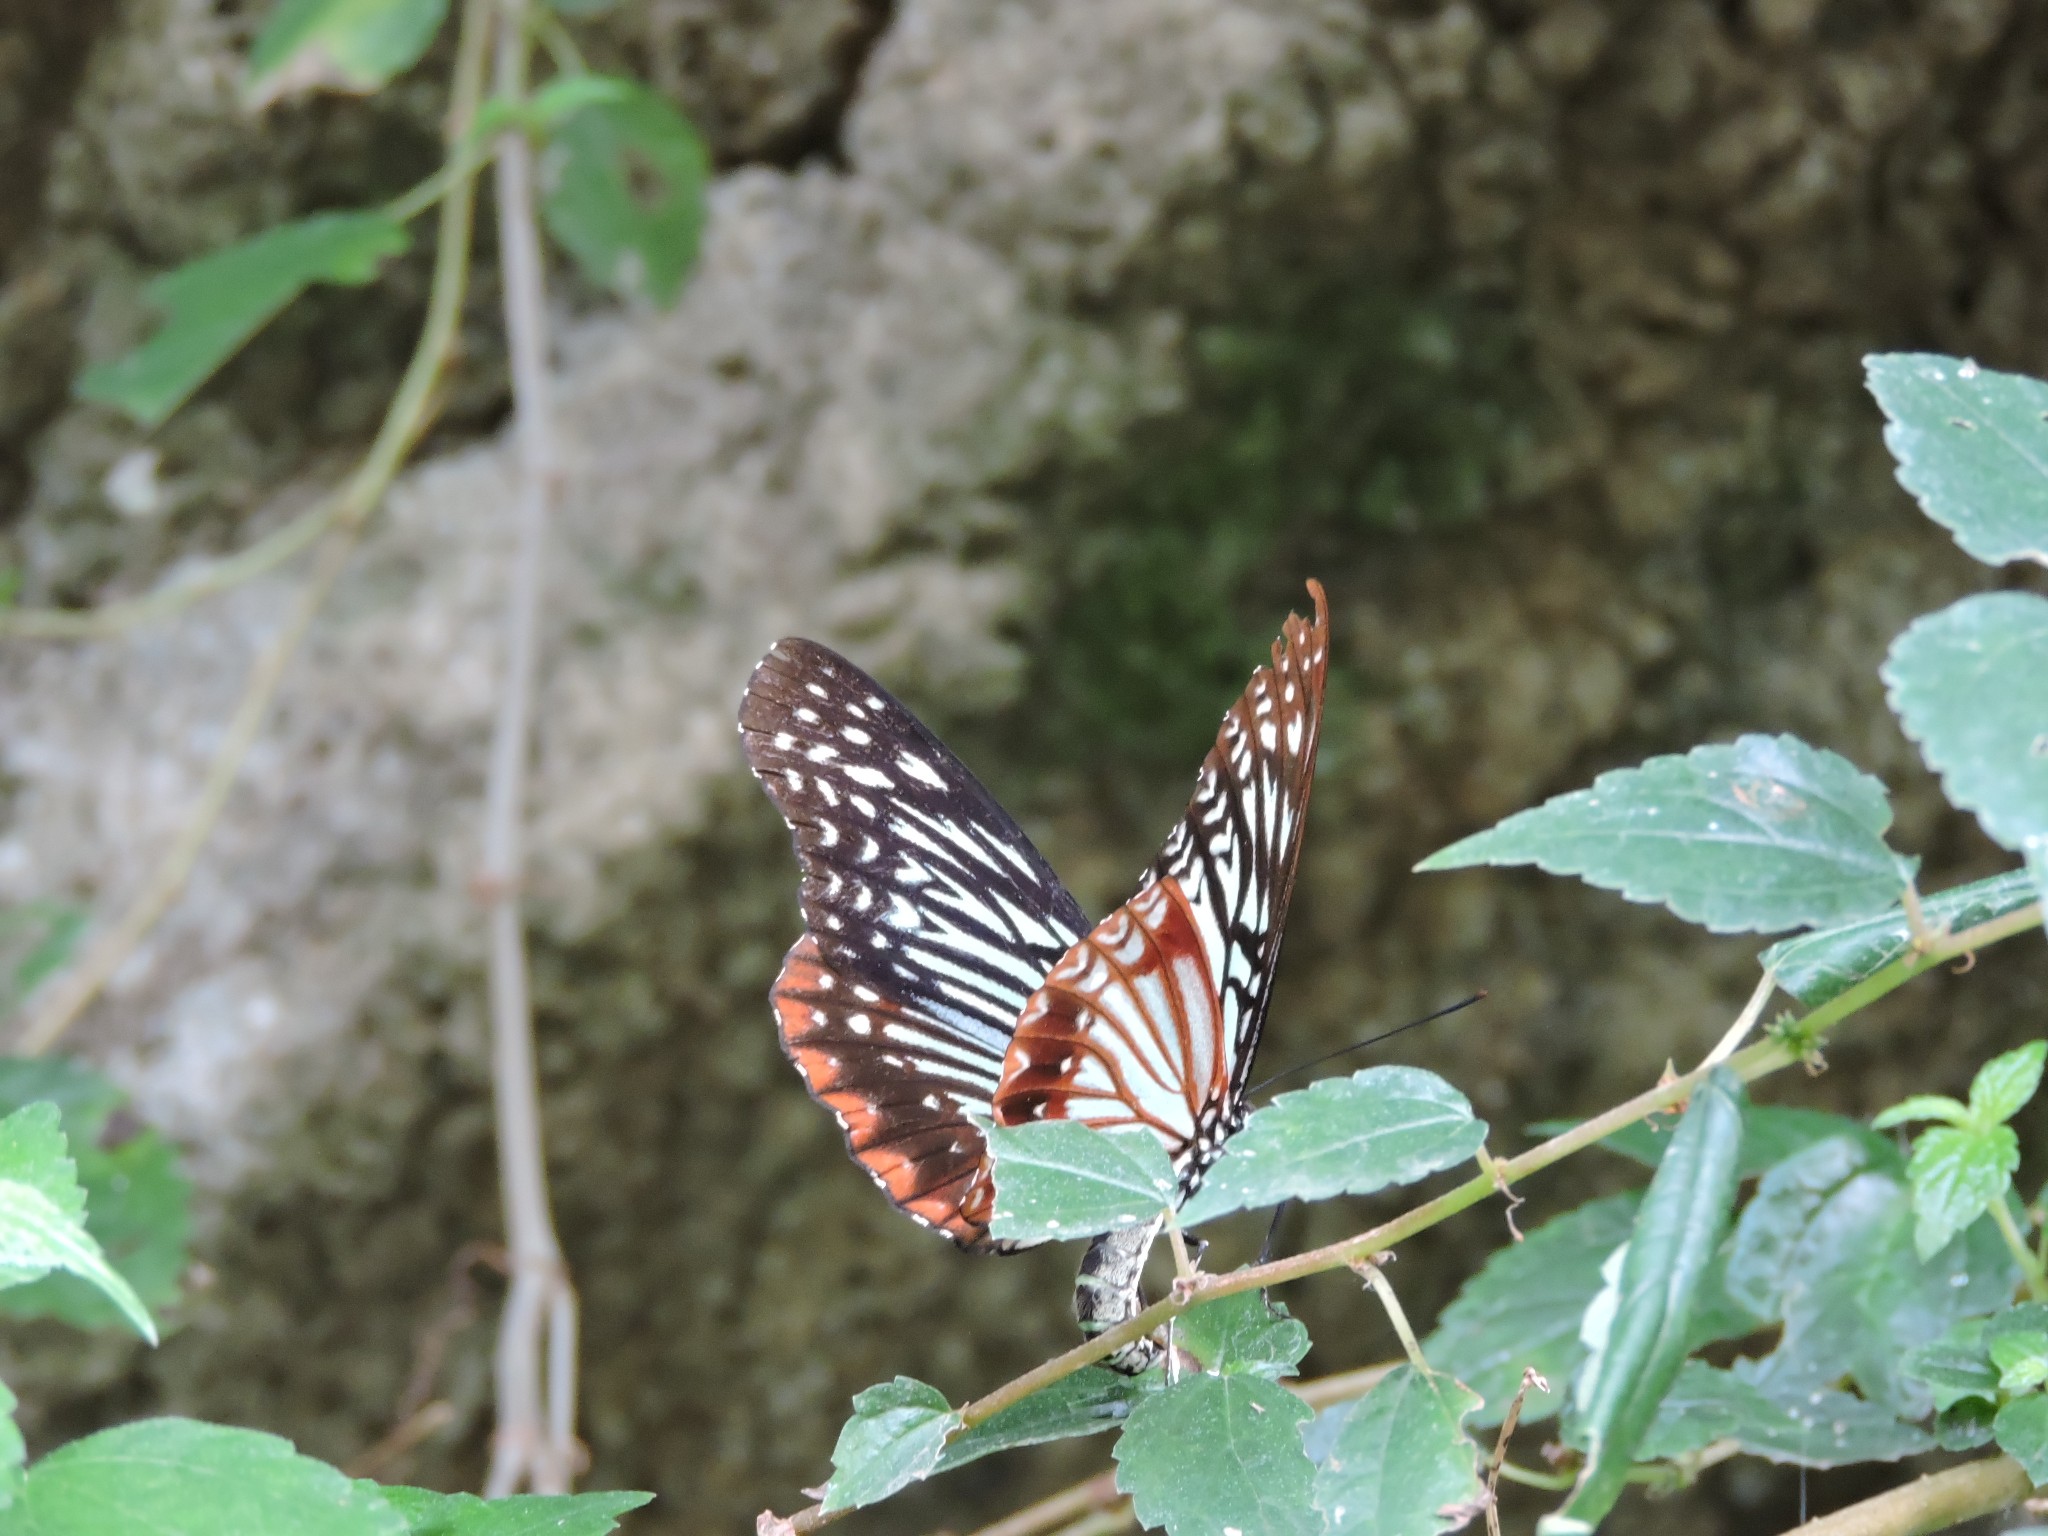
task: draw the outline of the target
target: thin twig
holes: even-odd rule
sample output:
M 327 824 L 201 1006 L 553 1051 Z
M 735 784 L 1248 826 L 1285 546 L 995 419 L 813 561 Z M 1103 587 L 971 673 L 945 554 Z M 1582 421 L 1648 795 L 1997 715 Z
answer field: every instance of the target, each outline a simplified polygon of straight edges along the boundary
M 1520 1383 L 1503 1419 L 1488 1466 L 1484 1491 L 1485 1510 L 1489 1536 L 1501 1536 L 1497 1491 L 1509 1444 L 1517 1427 L 1527 1395 L 1532 1388 L 1547 1393 L 1551 1390 L 1548 1380 L 1533 1367 L 1525 1367 Z
M 1392 1248 L 1486 1199 L 1501 1184 L 1514 1184 L 1647 1117 L 1686 1100 L 1711 1069 L 1703 1067 L 1660 1084 L 1515 1157 L 1494 1162 L 1492 1168 L 1385 1223 L 1342 1240 L 1279 1260 L 1205 1278 L 1198 1295 L 1203 1301 L 1298 1280 Z M 2042 903 L 2033 903 L 1936 943 L 1928 951 L 1905 954 L 1809 1012 L 1799 1023 L 1804 1037 L 1817 1040 L 1835 1025 L 1955 955 L 1985 947 L 2043 925 Z M 1193 1304 L 1193 1294 L 1183 1300 L 1173 1294 L 961 1408 L 962 1427 L 970 1427 L 1163 1326 Z M 1776 1040 L 1766 1040 L 1738 1053 L 1725 1064 L 1747 1082 L 1786 1068 L 1802 1058 Z M 805 1534 L 837 1519 L 844 1511 L 828 1513 L 815 1504 L 779 1521 L 778 1527 Z
M 339 497 L 326 544 L 281 631 L 255 663 L 197 802 L 140 894 L 88 950 L 73 970 L 57 980 L 23 1031 L 17 1049 L 34 1056 L 49 1049 L 92 1001 L 181 894 L 230 797 L 245 759 L 266 721 L 289 664 L 349 560 L 358 537 L 432 417 L 434 394 L 457 344 L 462 302 L 467 289 L 475 171 L 452 187 L 440 206 L 435 264 L 426 319 L 408 367 L 369 451 Z M 480 102 L 490 0 L 466 0 L 451 93 L 447 132 L 450 145 L 460 144 Z
M 1114 1504 L 1120 1497 L 1113 1471 L 1106 1471 L 1039 1501 L 974 1532 L 971 1536 L 1031 1536 L 1060 1527 L 1084 1515 Z
M 576 1472 L 575 1407 L 577 1303 L 552 1219 L 544 1157 L 520 894 L 523 808 L 537 662 L 540 602 L 549 515 L 556 479 L 550 412 L 544 279 L 533 201 L 532 151 L 522 132 L 512 130 L 499 141 L 495 176 L 505 321 L 510 353 L 519 470 L 515 502 L 516 545 L 506 595 L 504 658 L 487 780 L 482 862 L 475 887 L 488 912 L 490 1017 L 498 1157 L 511 1275 L 496 1351 L 497 1426 L 484 1494 L 501 1498 L 525 1486 L 542 1494 L 568 1492 Z M 524 0 L 501 0 L 495 90 L 502 101 L 523 97 L 529 47 Z
M 1747 1004 L 1721 1039 L 1702 1061 L 1701 1066 L 1712 1066 L 1730 1057 L 1754 1027 L 1769 999 L 1776 989 L 1776 973 L 1767 968 Z
M 2002 1455 L 1946 1469 L 1798 1526 L 1786 1536 L 1921 1536 L 2012 1507 L 2033 1492 L 2033 1482 L 2017 1461 Z
M 1391 1285 L 1384 1273 L 1381 1262 L 1392 1255 L 1375 1255 L 1351 1261 L 1350 1267 L 1378 1297 L 1413 1369 L 1426 1376 L 1430 1369 L 1419 1342 Z

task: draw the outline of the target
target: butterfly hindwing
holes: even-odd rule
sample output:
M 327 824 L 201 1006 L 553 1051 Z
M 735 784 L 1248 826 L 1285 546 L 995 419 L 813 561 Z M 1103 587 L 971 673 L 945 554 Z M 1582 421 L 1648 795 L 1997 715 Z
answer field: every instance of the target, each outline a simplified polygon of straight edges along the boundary
M 1144 1123 L 1162 1137 L 1189 1193 L 1243 1117 L 1247 1075 L 1262 1030 L 1297 864 L 1318 743 L 1328 654 L 1328 608 L 1320 585 L 1311 582 L 1315 621 L 1291 617 L 1271 656 L 1226 715 L 1187 808 L 1137 894 L 1064 955 L 1024 1008 L 994 1099 L 997 1123 L 1068 1117 L 1102 1126 Z
M 773 991 L 783 1048 L 846 1131 L 850 1151 L 901 1208 L 968 1247 L 985 1247 L 984 1142 L 969 1116 L 987 1119 L 1015 1023 L 1035 988 L 1088 926 L 1083 912 L 1023 833 L 959 760 L 865 672 L 824 646 L 788 638 L 771 647 L 749 682 L 739 715 L 746 759 L 791 828 L 802 872 L 800 902 L 807 932 L 789 954 Z

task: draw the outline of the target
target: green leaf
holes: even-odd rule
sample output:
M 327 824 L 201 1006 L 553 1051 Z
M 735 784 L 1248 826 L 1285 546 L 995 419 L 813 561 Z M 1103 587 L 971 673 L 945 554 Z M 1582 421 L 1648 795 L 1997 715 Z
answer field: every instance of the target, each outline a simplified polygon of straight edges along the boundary
M 1992 840 L 2028 856 L 2030 869 L 2048 846 L 2048 657 L 2048 601 L 2028 593 L 2002 592 L 1973 596 L 1918 620 L 1895 639 L 1882 669 L 1890 705 L 1957 807 L 1973 812 Z
M 1276 1204 L 1287 1199 L 1318 1201 L 1342 1194 L 1364 1194 L 1413 1181 L 1470 1159 L 1484 1142 L 1488 1127 L 1473 1117 L 1467 1098 L 1435 1074 L 1402 1065 L 1366 1068 L 1347 1078 L 1331 1078 L 1280 1096 L 1247 1119 L 1180 1215 L 1183 1226 L 1191 1227 L 1234 1211 Z
M 1432 1536 L 1461 1528 L 1477 1509 L 1482 1490 L 1476 1448 L 1462 1425 L 1481 1405 L 1481 1397 L 1447 1375 L 1419 1372 L 1404 1364 L 1395 1368 L 1350 1410 L 1315 1473 L 1314 1501 L 1327 1518 L 1328 1536 Z
M 1737 1224 L 1729 1270 L 1729 1288 L 1759 1315 L 1785 1323 L 1779 1348 L 1756 1364 L 1750 1379 L 1769 1395 L 1787 1401 L 1797 1392 L 1832 1386 L 1847 1371 L 1868 1398 L 1882 1402 L 1903 1418 L 1919 1418 L 1935 1406 L 1927 1388 L 1903 1366 L 1916 1347 L 1938 1340 L 1959 1318 L 2007 1304 L 2018 1272 L 1994 1226 L 1981 1221 L 1928 1261 L 1914 1251 L 1911 1200 L 1896 1151 L 1843 1137 L 1807 1149 L 1767 1174 Z
M 629 297 L 644 297 L 663 307 L 673 302 L 697 253 L 710 163 L 702 142 L 686 120 L 664 98 L 628 80 L 615 80 L 613 94 L 588 101 L 556 122 L 540 161 L 544 216 L 551 232 L 593 281 Z
M 85 1229 L 146 1308 L 174 1304 L 185 1267 L 190 1188 L 178 1169 L 176 1151 L 153 1130 L 141 1129 L 115 1142 L 110 1124 L 123 1099 L 118 1089 L 84 1065 L 62 1057 L 0 1058 L 0 1115 L 41 1099 L 55 1102 L 86 1198 Z M 51 1316 L 83 1329 L 122 1325 L 123 1313 L 96 1288 L 77 1276 L 59 1272 L 0 1292 L 0 1311 L 19 1317 Z
M 1640 1442 L 1679 1371 L 1688 1347 L 1694 1297 L 1727 1228 L 1735 1190 L 1745 1094 L 1739 1079 L 1725 1068 L 1717 1068 L 1694 1094 L 1679 1129 L 1644 1198 L 1619 1269 L 1615 1311 L 1604 1341 L 1582 1367 L 1574 1392 L 1574 1428 L 1588 1450 L 1585 1466 L 1561 1514 L 1565 1520 L 1598 1524 L 1619 1496 Z
M 2025 558 L 2048 564 L 2048 385 L 2027 377 L 1980 368 L 1976 363 L 1933 354 L 1876 354 L 1865 359 L 1868 386 L 1888 418 L 1884 439 L 1898 463 L 1897 479 L 1933 519 L 1949 530 L 1967 554 L 1993 565 Z
M 1810 1007 L 1819 1006 L 1910 952 L 1914 935 L 1903 909 L 1896 907 L 1878 916 L 1781 941 L 1762 952 L 1759 964 L 1774 972 L 1777 986 Z M 2024 869 L 1946 890 L 1920 899 L 1926 925 L 1937 931 L 1960 931 L 1997 918 L 2040 898 L 2032 876 Z
M 1889 1151 L 1890 1143 L 1873 1133 L 1863 1122 L 1833 1113 L 1794 1106 L 1761 1105 L 1751 1102 L 1745 1106 L 1738 1178 L 1745 1180 L 1758 1176 L 1807 1147 L 1839 1135 L 1867 1139 L 1875 1146 Z M 1632 1123 L 1595 1144 L 1652 1169 L 1659 1165 L 1679 1122 L 1675 1116 L 1660 1116 Z M 1551 1137 L 1573 1128 L 1580 1122 L 1562 1120 L 1539 1123 L 1528 1128 L 1531 1134 Z
M 1956 1322 L 1942 1337 L 1909 1350 L 1902 1366 L 1906 1375 L 1926 1387 L 1937 1411 L 1945 1412 L 1958 1403 L 1973 1398 L 1995 1403 L 1999 1389 L 1999 1372 L 1991 1366 L 1985 1339 L 1985 1322 L 1979 1317 Z
M 379 1495 L 404 1518 L 410 1536 L 605 1536 L 617 1526 L 620 1515 L 650 1503 L 655 1495 L 643 1492 L 596 1492 L 574 1495 L 524 1495 L 485 1500 L 466 1493 L 448 1494 L 401 1486 L 383 1486 L 360 1480 L 356 1486 Z
M 1990 1341 L 1988 1351 L 1991 1364 L 1999 1371 L 1998 1389 L 2009 1394 L 2034 1390 L 2048 1380 L 2048 1334 L 2037 1330 L 2026 1330 L 2002 1335 Z
M 14 1415 L 19 1401 L 10 1388 L 0 1382 L 0 1512 L 11 1508 L 19 1498 L 25 1485 L 25 1467 L 26 1451 L 23 1437 Z
M 289 1442 L 272 1435 L 178 1418 L 155 1418 L 121 1426 L 68 1443 L 38 1460 L 28 1473 L 18 1508 L 21 1531 L 38 1536 L 107 1536 L 114 1532 L 147 1532 L 149 1536 L 248 1536 L 252 1533 L 289 1532 L 293 1536 L 407 1536 L 407 1523 L 372 1484 L 354 1483 L 335 1468 L 297 1453 Z
M 2008 1125 L 1962 1128 L 1939 1126 L 1925 1131 L 1916 1139 L 1908 1169 L 1916 1218 L 1915 1246 L 1923 1261 L 1942 1249 L 1956 1234 L 1986 1212 L 2009 1189 L 2019 1161 L 2018 1138 Z
M 1523 1242 L 1499 1248 L 1440 1315 L 1435 1331 L 1423 1343 L 1425 1358 L 1485 1396 L 1485 1405 L 1474 1421 L 1483 1425 L 1500 1423 L 1526 1369 L 1533 1366 L 1554 1385 L 1551 1394 L 1532 1390 L 1525 1402 L 1522 1421 L 1534 1423 L 1558 1411 L 1562 1394 L 1586 1355 L 1578 1333 L 1582 1315 L 1601 1287 L 1601 1264 L 1630 1235 L 1640 1197 L 1628 1192 L 1590 1202 L 1531 1231 Z
M 999 1239 L 1031 1241 L 1085 1237 L 1150 1221 L 1174 1204 L 1178 1183 L 1163 1145 L 1151 1130 L 1138 1126 L 1105 1133 L 1077 1121 L 1046 1121 L 1008 1128 L 993 1125 L 985 1131 L 994 1162 L 995 1199 L 989 1230 Z
M 1890 1409 L 1837 1390 L 1820 1390 L 1781 1400 L 1768 1395 L 1737 1374 L 1694 1360 L 1685 1363 L 1637 1451 L 1642 1460 L 1667 1459 L 1694 1452 L 1717 1440 L 1733 1439 L 1743 1451 L 1775 1462 L 1821 1469 L 1871 1461 L 1893 1461 L 1934 1448 L 1928 1433 L 1898 1419 Z
M 257 331 L 313 282 L 360 286 L 376 276 L 381 261 L 406 249 L 405 229 L 381 213 L 333 213 L 284 224 L 189 263 L 153 280 L 145 294 L 168 318 L 147 342 L 120 358 L 88 367 L 74 386 L 79 398 L 119 408 L 148 428 L 160 424 Z
M 1991 1443 L 1996 1409 L 1992 1402 L 1972 1397 L 1964 1399 L 1937 1414 L 1933 1428 L 1933 1434 L 1937 1447 L 1948 1452 L 1975 1449 Z
M 1993 1123 L 2009 1120 L 2035 1096 L 2042 1078 L 2044 1060 L 2048 1060 L 2048 1042 L 2038 1040 L 1990 1059 L 1977 1073 L 1971 1088 L 1970 1113 L 1983 1121 Z
M 28 1105 L 0 1120 L 0 1286 L 20 1284 L 59 1269 L 80 1277 L 101 1290 L 144 1337 L 154 1344 L 158 1336 L 148 1313 L 127 1282 L 111 1268 L 82 1221 L 85 1197 L 66 1149 L 57 1105 L 46 1102 Z
M 1118 1489 L 1131 1496 L 1139 1519 L 1147 1528 L 1162 1528 L 1172 1536 L 1213 1536 L 1230 1529 L 1242 1536 L 1321 1536 L 1324 1522 L 1311 1501 L 1315 1472 L 1305 1453 L 1301 1430 L 1313 1411 L 1282 1386 L 1256 1375 L 1191 1375 L 1135 1406 L 1115 1449 Z
M 1872 1127 L 1880 1131 L 1902 1125 L 1922 1121 L 1938 1121 L 1956 1125 L 1966 1124 L 1970 1118 L 1969 1107 L 1947 1095 L 1914 1095 L 1883 1111 L 1873 1118 Z
M 1715 932 L 1764 931 L 1836 923 L 1873 914 L 1895 903 L 1918 863 L 1891 850 L 1882 837 L 1892 818 L 1882 785 L 1844 759 L 1788 736 L 1749 735 L 1730 745 L 1711 745 L 1600 775 L 1591 789 L 1562 795 L 1434 854 L 1416 867 L 1427 872 L 1485 864 L 1534 864 L 1554 874 L 1571 874 L 1637 902 L 1657 903 Z
M 1000 1451 L 1105 1431 L 1122 1423 L 1138 1400 L 1161 1389 L 1164 1375 L 1156 1370 L 1134 1378 L 1102 1367 L 1090 1367 L 1063 1378 L 980 1423 L 957 1433 L 946 1445 L 935 1470 L 942 1473 Z
M 0 952 L 12 966 L 12 979 L 0 979 L 0 1011 L 7 1011 L 67 963 L 90 915 L 85 908 L 65 903 L 32 900 L 0 911 Z M 18 581 L 18 572 L 8 574 Z M 0 599 L 0 608 L 9 605 Z
M 833 1452 L 834 1471 L 822 1502 L 827 1513 L 873 1504 L 928 1476 L 937 1468 L 948 1436 L 960 1427 L 960 1419 L 937 1389 L 900 1374 L 892 1381 L 865 1389 L 853 1399 L 854 1415 L 843 1426 Z
M 253 104 L 258 107 L 302 89 L 325 88 L 360 94 L 374 91 L 421 60 L 445 18 L 448 0 L 280 0 L 250 51 L 247 87 Z
M 1204 1368 L 1215 1374 L 1253 1374 L 1273 1379 L 1291 1375 L 1311 1344 L 1306 1327 L 1290 1316 L 1284 1306 L 1268 1301 L 1263 1292 L 1249 1291 L 1222 1297 L 1194 1308 L 1175 1321 L 1175 1342 L 1198 1360 Z
M 2029 1477 L 2037 1483 L 2048 1481 L 2048 1395 L 2033 1394 L 2012 1400 L 1999 1408 L 1993 1421 L 1993 1435 L 1999 1447 L 2023 1466 Z

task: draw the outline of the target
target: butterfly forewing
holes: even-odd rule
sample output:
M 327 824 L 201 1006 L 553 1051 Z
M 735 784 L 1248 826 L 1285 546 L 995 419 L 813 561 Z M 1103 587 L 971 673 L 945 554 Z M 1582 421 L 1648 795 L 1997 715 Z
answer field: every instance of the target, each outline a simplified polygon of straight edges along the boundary
M 783 1046 L 816 1097 L 838 1116 L 854 1156 L 902 1209 L 971 1248 L 985 1244 L 984 1142 L 969 1116 L 987 1119 L 1016 1020 L 1047 973 L 1088 926 L 1084 914 L 1022 832 L 959 760 L 866 673 L 824 646 L 788 638 L 775 644 L 756 669 L 741 705 L 740 724 L 747 760 L 791 828 L 802 872 L 800 901 L 807 932 L 787 957 L 773 992 Z
M 994 1099 L 997 1123 L 1068 1117 L 1099 1125 L 1146 1124 L 1163 1138 L 1190 1192 L 1241 1120 L 1247 1076 L 1264 1022 L 1298 858 L 1317 748 L 1328 653 L 1328 604 L 1314 582 L 1315 622 L 1290 617 L 1268 667 L 1260 667 L 1226 718 L 1198 776 L 1195 794 L 1138 894 L 1065 954 L 1024 1008 Z

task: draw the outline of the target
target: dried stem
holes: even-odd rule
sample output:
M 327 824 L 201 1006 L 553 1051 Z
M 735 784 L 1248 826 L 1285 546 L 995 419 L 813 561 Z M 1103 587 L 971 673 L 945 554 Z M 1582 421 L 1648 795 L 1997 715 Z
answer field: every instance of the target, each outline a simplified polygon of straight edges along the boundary
M 500 1498 L 525 1486 L 540 1494 L 568 1492 L 577 1468 L 575 1429 L 577 1303 L 553 1224 L 545 1169 L 520 896 L 523 804 L 537 663 L 540 599 L 549 514 L 557 482 L 550 413 L 544 278 L 533 201 L 533 153 L 522 132 L 504 133 L 497 148 L 496 177 L 505 320 L 511 358 L 518 471 L 514 509 L 516 542 L 506 598 L 504 659 L 487 781 L 482 864 L 475 887 L 488 912 L 491 1037 L 498 1156 L 511 1279 L 496 1351 L 497 1424 L 485 1495 Z M 524 0 L 502 0 L 497 48 L 496 92 L 515 101 L 524 93 L 528 48 Z
M 1334 1243 L 1268 1263 L 1205 1277 L 1199 1292 L 1182 1299 L 1171 1295 L 965 1406 L 960 1412 L 963 1428 L 979 1424 L 1034 1393 L 1157 1330 L 1197 1302 L 1306 1278 L 1386 1251 L 1516 1183 L 1653 1114 L 1685 1101 L 1713 1067 L 1707 1063 L 1665 1082 L 1517 1156 L 1499 1160 L 1488 1170 L 1383 1224 Z M 1903 956 L 1810 1011 L 1799 1023 L 1805 1038 L 1816 1041 L 1830 1028 L 1942 962 L 2043 925 L 2043 904 L 2034 903 Z M 1724 1063 L 1747 1082 L 1778 1071 L 1802 1059 L 1772 1039 L 1743 1050 Z M 847 1511 L 828 1512 L 815 1504 L 786 1519 L 787 1528 L 799 1533 L 813 1531 Z
M 436 388 L 457 346 L 462 303 L 467 289 L 476 166 L 451 186 L 440 205 L 435 265 L 426 319 L 410 362 L 371 447 L 334 505 L 331 527 L 310 529 L 328 536 L 313 570 L 278 635 L 257 659 L 195 806 L 140 894 L 72 969 L 55 983 L 22 1032 L 17 1049 L 24 1055 L 41 1054 L 61 1037 L 178 898 L 222 814 L 250 749 L 263 727 L 290 662 L 350 558 L 358 537 L 431 419 Z M 466 0 L 452 86 L 446 137 L 453 153 L 466 137 L 480 101 L 491 0 Z

